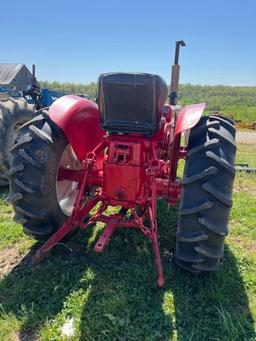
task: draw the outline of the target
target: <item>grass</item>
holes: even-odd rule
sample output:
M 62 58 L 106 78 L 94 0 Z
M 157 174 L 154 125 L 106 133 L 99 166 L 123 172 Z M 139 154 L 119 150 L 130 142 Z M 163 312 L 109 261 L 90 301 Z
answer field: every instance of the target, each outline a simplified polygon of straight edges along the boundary
M 256 119 L 256 107 L 254 106 L 249 107 L 239 106 L 221 106 L 221 110 L 215 110 L 216 111 L 218 111 L 221 115 L 229 117 L 233 119 L 233 120 L 237 120 L 242 122 L 245 123 L 251 123 L 249 124 L 255 123 Z M 214 110 L 205 110 L 205 114 L 208 114 L 214 111 Z
M 169 211 L 163 201 L 158 204 L 159 215 L 160 245 L 165 273 L 166 283 L 163 289 L 156 288 L 156 275 L 151 244 L 137 232 L 120 230 L 116 232 L 103 254 L 93 253 L 93 246 L 100 232 L 102 226 L 86 231 L 77 231 L 68 242 L 71 251 L 60 245 L 56 246 L 39 265 L 31 267 L 30 262 L 38 244 L 24 235 L 20 226 L 12 222 L 12 208 L 6 202 L 7 190 L 1 190 L 0 205 L 1 214 L 0 223 L 0 253 L 6 252 L 11 258 L 12 250 L 25 255 L 11 271 L 3 277 L 0 286 L 0 341 L 31 340 L 49 341 L 58 340 L 121 340 L 236 341 L 252 341 L 256 339 L 255 329 L 256 311 L 256 222 L 255 194 L 252 190 L 255 185 L 255 176 L 247 174 L 238 174 L 235 181 L 234 203 L 231 214 L 230 225 L 230 234 L 226 240 L 224 261 L 217 272 L 207 275 L 195 276 L 176 267 L 173 260 L 177 214 L 177 207 Z M 239 144 L 237 160 L 256 164 L 256 156 L 253 148 Z M 68 338 L 61 335 L 61 327 L 70 317 L 74 317 L 75 336 Z

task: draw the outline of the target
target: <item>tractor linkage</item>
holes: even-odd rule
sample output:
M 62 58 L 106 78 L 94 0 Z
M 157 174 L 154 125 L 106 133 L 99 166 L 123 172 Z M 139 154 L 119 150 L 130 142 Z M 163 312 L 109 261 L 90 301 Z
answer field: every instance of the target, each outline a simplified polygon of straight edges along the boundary
M 96 190 L 96 195 L 84 204 L 84 194 L 88 185 L 93 186 L 103 184 L 102 172 L 97 172 L 96 159 L 97 155 L 104 151 L 104 149 L 114 143 L 114 139 L 110 136 L 106 136 L 96 147 L 93 151 L 88 153 L 86 158 L 83 163 L 83 170 L 79 171 L 63 169 L 59 172 L 58 179 L 80 180 L 80 186 L 75 203 L 72 215 L 68 219 L 49 239 L 36 253 L 31 262 L 34 264 L 41 260 L 44 254 L 48 252 L 70 232 L 79 227 L 85 229 L 90 225 L 96 222 L 101 222 L 106 224 L 102 234 L 94 247 L 95 252 L 103 252 L 106 245 L 117 228 L 134 228 L 138 229 L 147 237 L 152 240 L 158 274 L 158 287 L 164 286 L 164 278 L 160 255 L 158 242 L 159 238 L 157 226 L 156 214 L 157 206 L 156 208 L 157 197 L 167 197 L 169 205 L 175 205 L 180 196 L 180 183 L 176 181 L 171 181 L 167 178 L 158 177 L 163 169 L 166 165 L 157 159 L 156 148 L 155 143 L 150 143 L 146 138 L 144 142 L 150 150 L 152 157 L 146 170 L 146 174 L 147 180 L 151 189 L 151 194 L 144 197 L 140 196 L 135 202 L 126 203 L 121 199 L 130 195 L 137 189 L 133 187 L 129 193 L 125 193 L 121 186 L 116 196 L 119 200 L 107 197 L 106 192 L 112 190 L 103 186 L 103 190 Z M 128 139 L 128 145 L 140 141 L 140 145 L 144 148 L 141 138 L 135 137 L 125 137 L 126 142 L 119 146 L 114 157 L 120 165 L 120 160 L 126 163 L 128 162 L 129 152 L 125 147 Z M 115 214 L 105 215 L 108 206 L 121 206 L 119 212 Z M 83 220 L 98 203 L 101 203 L 99 208 L 93 213 L 89 219 L 85 222 Z M 184 148 L 180 148 L 180 154 L 176 159 L 185 157 L 186 153 Z M 145 226 L 144 222 L 147 217 L 150 227 Z M 133 166 L 129 166 L 128 172 L 134 172 Z M 127 213 L 130 209 L 131 215 L 127 219 Z M 136 210 L 139 205 L 140 209 Z

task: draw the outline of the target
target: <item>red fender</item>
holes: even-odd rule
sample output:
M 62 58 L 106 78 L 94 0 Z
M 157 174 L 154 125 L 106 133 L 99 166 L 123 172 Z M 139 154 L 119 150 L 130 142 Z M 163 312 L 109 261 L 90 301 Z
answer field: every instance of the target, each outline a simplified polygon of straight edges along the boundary
M 194 104 L 183 107 L 178 118 L 175 129 L 175 136 L 182 132 L 190 129 L 196 125 L 199 121 L 205 108 L 206 104 L 205 103 L 201 103 L 199 104 Z
M 61 128 L 72 147 L 75 153 L 80 161 L 84 160 L 88 152 L 93 150 L 96 145 L 100 142 L 105 133 L 100 127 L 100 116 L 97 104 L 89 100 L 73 95 L 66 95 L 56 100 L 49 108 L 49 117 Z

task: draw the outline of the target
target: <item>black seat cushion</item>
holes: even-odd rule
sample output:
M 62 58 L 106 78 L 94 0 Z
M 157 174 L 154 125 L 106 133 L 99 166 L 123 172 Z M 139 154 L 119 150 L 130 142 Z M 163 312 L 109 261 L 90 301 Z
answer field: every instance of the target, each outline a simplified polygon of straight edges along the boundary
M 98 100 L 101 119 L 101 123 L 102 129 L 115 133 L 139 133 L 151 136 L 155 132 L 159 130 L 161 117 L 167 96 L 167 86 L 164 80 L 159 76 L 151 74 L 141 73 L 108 73 L 100 75 L 98 82 Z

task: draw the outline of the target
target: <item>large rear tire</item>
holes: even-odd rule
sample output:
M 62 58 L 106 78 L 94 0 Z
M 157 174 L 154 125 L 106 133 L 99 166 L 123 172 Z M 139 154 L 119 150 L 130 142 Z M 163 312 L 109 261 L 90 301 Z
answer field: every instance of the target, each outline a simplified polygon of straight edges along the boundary
M 10 165 L 12 157 L 10 151 L 11 146 L 14 144 L 17 138 L 18 130 L 21 125 L 35 117 L 35 107 L 33 104 L 29 104 L 23 99 L 14 99 L 10 97 L 1 98 L 0 103 L 0 186 L 8 185 L 8 180 L 7 175 Z
M 12 204 L 15 212 L 14 220 L 23 225 L 24 232 L 36 239 L 43 240 L 47 239 L 53 233 L 64 223 L 72 211 L 77 191 L 75 184 L 66 180 L 62 181 L 58 181 L 58 171 L 60 166 L 68 168 L 80 168 L 81 166 L 61 129 L 49 118 L 46 111 L 43 112 L 32 120 L 23 126 L 20 131 L 18 140 L 11 150 L 13 157 L 11 168 L 9 172 L 10 188 L 10 193 L 8 199 Z
M 233 184 L 235 173 L 234 165 L 236 149 L 235 140 L 235 128 L 233 122 L 225 117 L 214 115 L 207 117 L 202 117 L 200 121 L 195 127 L 191 129 L 188 146 L 188 155 L 185 165 L 182 194 L 180 206 L 176 244 L 176 263 L 183 268 L 193 272 L 208 271 L 213 271 L 218 267 L 223 254 L 225 237 L 228 233 L 228 222 L 230 209 L 232 205 L 232 196 Z

